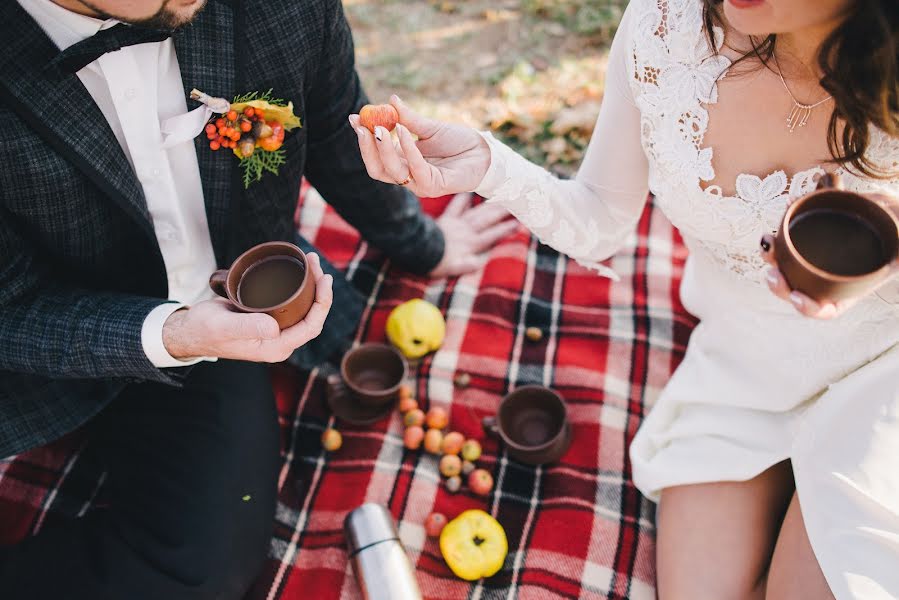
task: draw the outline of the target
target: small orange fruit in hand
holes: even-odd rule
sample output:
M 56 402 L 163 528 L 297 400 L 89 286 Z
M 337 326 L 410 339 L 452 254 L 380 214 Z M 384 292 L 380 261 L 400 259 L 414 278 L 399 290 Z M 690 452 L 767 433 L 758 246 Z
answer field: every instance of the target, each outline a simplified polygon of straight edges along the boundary
M 402 414 L 406 414 L 411 411 L 418 409 L 418 404 L 416 400 L 410 396 L 406 398 L 402 398 L 399 403 L 399 410 Z
M 494 481 L 492 475 L 484 469 L 476 469 L 470 473 L 468 480 L 468 484 L 473 493 L 482 496 L 487 496 L 493 488 Z
M 429 428 L 436 429 L 444 429 L 449 423 L 448 415 L 445 409 L 438 407 L 433 407 L 428 411 L 426 421 Z
M 367 105 L 363 106 L 359 113 L 360 120 L 360 124 L 374 133 L 377 126 L 382 126 L 389 132 L 393 130 L 399 120 L 399 116 L 395 108 L 389 104 L 380 104 L 378 105 Z
M 462 465 L 461 459 L 455 455 L 444 455 L 440 461 L 439 468 L 442 475 L 446 477 L 452 477 L 457 476 L 461 473 Z
M 481 444 L 476 440 L 470 439 L 465 441 L 461 448 L 461 454 L 463 459 L 470 462 L 474 462 L 478 460 L 482 453 L 482 449 Z
M 323 433 L 321 437 L 321 442 L 324 449 L 330 452 L 337 451 L 342 445 L 342 435 L 336 429 L 328 428 Z
M 442 531 L 447 522 L 447 517 L 441 513 L 434 512 L 427 517 L 424 525 L 426 533 L 429 537 L 438 537 Z
M 406 429 L 404 433 L 404 446 L 410 450 L 416 450 L 420 448 L 425 437 L 424 430 L 419 426 L 413 426 Z
M 404 418 L 404 424 L 406 427 L 421 426 L 425 423 L 425 416 L 423 412 L 419 409 L 415 409 L 405 413 Z
M 428 429 L 424 438 L 424 447 L 426 451 L 432 454 L 440 454 L 443 440 L 443 435 L 441 431 L 437 429 Z
M 442 453 L 449 455 L 458 455 L 462 449 L 465 441 L 463 435 L 458 432 L 449 432 L 444 438 L 442 446 Z

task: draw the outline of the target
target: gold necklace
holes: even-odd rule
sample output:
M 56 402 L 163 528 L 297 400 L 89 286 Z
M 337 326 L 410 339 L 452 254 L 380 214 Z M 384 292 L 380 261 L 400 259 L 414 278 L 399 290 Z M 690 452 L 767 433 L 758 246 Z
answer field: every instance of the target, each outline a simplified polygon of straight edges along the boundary
M 786 120 L 786 124 L 791 134 L 796 128 L 805 126 L 807 122 L 812 110 L 831 99 L 833 95 L 828 95 L 819 101 L 812 104 L 804 104 L 799 102 L 795 97 L 787 85 L 783 76 L 776 54 L 772 54 L 776 65 L 778 69 L 778 74 L 783 85 L 790 97 L 793 104 Z

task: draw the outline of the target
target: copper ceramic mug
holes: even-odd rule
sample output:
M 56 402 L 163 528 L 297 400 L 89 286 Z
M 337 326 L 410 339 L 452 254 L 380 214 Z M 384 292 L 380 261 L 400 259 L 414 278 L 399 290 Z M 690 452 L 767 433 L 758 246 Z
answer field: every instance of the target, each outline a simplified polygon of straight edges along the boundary
M 840 301 L 865 295 L 881 285 L 890 274 L 892 264 L 899 255 L 899 204 L 887 196 L 876 194 L 860 194 L 844 190 L 838 177 L 826 174 L 822 179 L 817 190 L 793 202 L 786 211 L 779 231 L 774 241 L 774 253 L 779 269 L 790 287 L 816 300 Z
M 505 444 L 509 455 L 520 462 L 532 465 L 539 465 L 555 462 L 566 452 L 571 442 L 571 432 L 566 404 L 559 394 L 548 388 L 536 385 L 527 385 L 519 388 L 507 395 L 500 403 L 496 417 L 488 417 L 483 420 L 483 427 L 487 433 L 499 436 Z
M 308 313 L 314 302 L 316 286 L 305 255 L 298 247 L 291 243 L 278 241 L 260 244 L 246 251 L 235 260 L 229 269 L 216 271 L 210 278 L 210 287 L 218 295 L 228 299 L 240 312 L 268 314 L 276 320 L 280 328 L 284 329 L 301 321 Z

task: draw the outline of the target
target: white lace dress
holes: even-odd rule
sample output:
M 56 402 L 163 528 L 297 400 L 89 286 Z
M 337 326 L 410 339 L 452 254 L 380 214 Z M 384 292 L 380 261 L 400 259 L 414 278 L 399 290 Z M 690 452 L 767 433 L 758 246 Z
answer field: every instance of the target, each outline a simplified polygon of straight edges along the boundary
M 734 197 L 701 182 L 713 181 L 712 148 L 702 146 L 709 118 L 705 107 L 717 101 L 716 79 L 731 65 L 729 59 L 711 52 L 702 27 L 702 0 L 632 0 L 612 47 L 602 110 L 581 170 L 573 181 L 560 181 L 486 134 L 493 162 L 477 193 L 505 206 L 547 244 L 604 273 L 609 270 L 598 263 L 615 253 L 634 229 L 649 191 L 683 236 L 690 252 L 680 293 L 685 307 L 700 319 L 683 360 L 635 438 L 630 450 L 636 486 L 654 500 L 664 487 L 705 482 L 747 480 L 784 459 L 791 459 L 805 522 L 814 549 L 836 598 L 899 598 L 899 308 L 896 280 L 834 321 L 808 320 L 768 291 L 758 245 L 762 233 L 775 231 L 790 198 L 810 191 L 819 166 L 798 173 L 742 174 L 736 180 Z M 899 141 L 875 130 L 868 157 L 888 167 L 899 168 Z M 847 189 L 879 190 L 899 196 L 899 181 L 871 181 L 842 172 Z

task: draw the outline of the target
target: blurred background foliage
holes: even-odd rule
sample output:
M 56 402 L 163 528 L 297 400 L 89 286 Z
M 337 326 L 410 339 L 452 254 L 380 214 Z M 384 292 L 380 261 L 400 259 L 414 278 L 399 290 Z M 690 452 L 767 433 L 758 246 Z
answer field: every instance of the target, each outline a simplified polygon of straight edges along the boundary
M 345 9 L 354 31 L 358 69 L 372 102 L 385 102 L 393 92 L 425 114 L 446 120 L 463 122 L 479 128 L 489 128 L 527 156 L 564 176 L 575 172 L 592 131 L 602 98 L 607 51 L 628 0 L 344 0 Z

